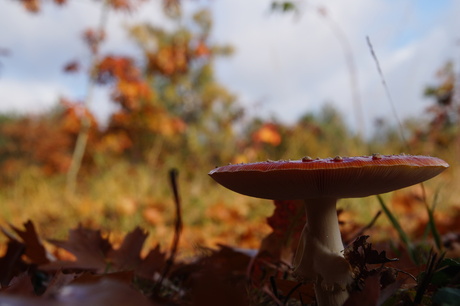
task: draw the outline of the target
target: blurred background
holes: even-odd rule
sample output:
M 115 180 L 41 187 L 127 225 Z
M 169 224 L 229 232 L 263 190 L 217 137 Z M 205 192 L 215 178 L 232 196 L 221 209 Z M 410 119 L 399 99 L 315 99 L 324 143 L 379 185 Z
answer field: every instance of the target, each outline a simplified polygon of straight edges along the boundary
M 65 237 L 69 228 L 80 224 L 103 229 L 115 239 L 138 225 L 148 230 L 153 240 L 168 246 L 174 232 L 174 205 L 168 179 L 169 168 L 178 169 L 183 208 L 184 229 L 181 246 L 185 253 L 198 245 L 232 244 L 256 249 L 270 229 L 265 219 L 272 214 L 274 206 L 270 201 L 247 198 L 233 193 L 215 184 L 207 175 L 212 168 L 229 163 L 250 162 L 268 159 L 299 159 L 306 155 L 317 157 L 407 153 L 438 156 L 450 163 L 451 169 L 422 187 L 417 186 L 384 196 L 414 238 L 421 236 L 428 221 L 425 204 L 435 207 L 437 222 L 442 233 L 459 231 L 458 172 L 460 95 L 458 91 L 460 52 L 459 19 L 460 3 L 453 1 L 323 1 L 163 0 L 18 0 L 2 1 L 0 13 L 0 182 L 0 220 L 2 224 L 20 224 L 31 218 L 44 237 Z M 376 198 L 341 200 L 343 222 L 367 224 L 379 209 Z M 394 233 L 376 230 L 375 239 L 387 239 Z M 384 218 L 380 218 L 378 226 L 386 226 Z

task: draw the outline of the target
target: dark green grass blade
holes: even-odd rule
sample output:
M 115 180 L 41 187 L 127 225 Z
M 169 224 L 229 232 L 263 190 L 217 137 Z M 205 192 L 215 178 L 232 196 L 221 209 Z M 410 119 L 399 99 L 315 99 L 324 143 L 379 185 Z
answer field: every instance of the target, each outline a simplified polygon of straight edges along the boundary
M 433 201 L 432 207 L 430 209 L 429 204 L 425 202 L 426 209 L 429 217 L 429 226 L 434 240 L 437 248 L 438 250 L 442 250 L 443 246 L 441 238 L 437 228 L 436 225 L 434 217 L 434 211 L 437 203 L 438 197 L 439 192 L 436 192 Z
M 414 263 L 417 263 L 417 258 L 415 255 L 415 249 L 414 249 L 410 240 L 408 236 L 404 231 L 396 218 L 391 212 L 380 195 L 377 195 L 378 200 L 385 214 L 386 214 L 392 225 L 396 230 L 401 240 L 405 246 L 411 259 Z

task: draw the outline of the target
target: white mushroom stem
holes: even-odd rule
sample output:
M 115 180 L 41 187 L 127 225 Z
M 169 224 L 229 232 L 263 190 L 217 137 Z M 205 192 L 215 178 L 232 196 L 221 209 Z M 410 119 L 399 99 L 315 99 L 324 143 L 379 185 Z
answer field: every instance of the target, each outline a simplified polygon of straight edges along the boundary
M 338 222 L 336 207 L 337 199 L 333 198 L 318 198 L 304 200 L 307 218 L 307 223 L 304 228 L 294 262 L 295 269 L 294 272 L 296 276 L 303 280 L 313 280 L 315 283 L 315 292 L 318 305 L 343 305 L 349 295 L 347 290 L 347 286 L 352 280 L 352 275 L 350 266 L 343 256 L 343 247 Z

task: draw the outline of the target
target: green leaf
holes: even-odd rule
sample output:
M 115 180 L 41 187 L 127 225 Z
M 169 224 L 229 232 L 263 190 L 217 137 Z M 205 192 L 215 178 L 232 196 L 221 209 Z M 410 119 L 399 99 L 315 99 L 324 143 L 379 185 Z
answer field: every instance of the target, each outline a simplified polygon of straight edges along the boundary
M 460 272 L 460 263 L 450 258 L 446 258 L 441 262 L 440 266 L 437 270 L 433 275 L 431 282 L 431 284 L 439 287 L 443 287 L 453 283 L 454 279 Z
M 460 289 L 447 287 L 446 287 L 439 289 L 434 295 L 432 299 L 433 303 L 438 304 L 436 305 L 448 306 L 453 305 L 451 306 L 458 305 L 458 304 L 460 300 Z
M 283 5 L 283 12 L 286 12 L 295 10 L 296 7 L 294 6 L 296 5 L 291 2 L 284 2 Z
M 442 250 L 443 248 L 442 240 L 436 226 L 434 216 L 434 212 L 437 202 L 439 192 L 436 192 L 433 202 L 433 204 L 431 208 L 430 208 L 426 202 L 425 203 L 426 208 L 429 218 L 429 227 L 435 241 L 436 246 L 438 250 Z
M 273 1 L 271 5 L 271 10 L 274 11 L 289 12 L 298 10 L 297 9 L 297 5 L 290 1 Z

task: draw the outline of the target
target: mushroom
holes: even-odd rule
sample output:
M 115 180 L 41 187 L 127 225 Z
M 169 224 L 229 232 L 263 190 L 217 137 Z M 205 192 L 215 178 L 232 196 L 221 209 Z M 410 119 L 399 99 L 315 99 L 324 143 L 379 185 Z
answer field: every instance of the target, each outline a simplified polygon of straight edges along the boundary
M 305 157 L 300 160 L 278 161 L 271 161 L 243 164 L 232 164 L 214 169 L 208 174 L 216 181 L 225 187 L 238 193 L 254 197 L 277 200 L 303 200 L 305 205 L 307 220 L 294 260 L 294 273 L 301 281 L 314 280 L 316 298 L 319 305 L 342 305 L 349 296 L 347 289 L 353 278 L 350 266 L 343 256 L 343 245 L 338 224 L 336 205 L 337 199 L 364 197 L 389 192 L 425 181 L 439 174 L 449 166 L 446 162 L 438 158 L 425 156 L 395 155 L 386 155 L 375 154 L 371 156 L 339 157 L 324 159 Z

